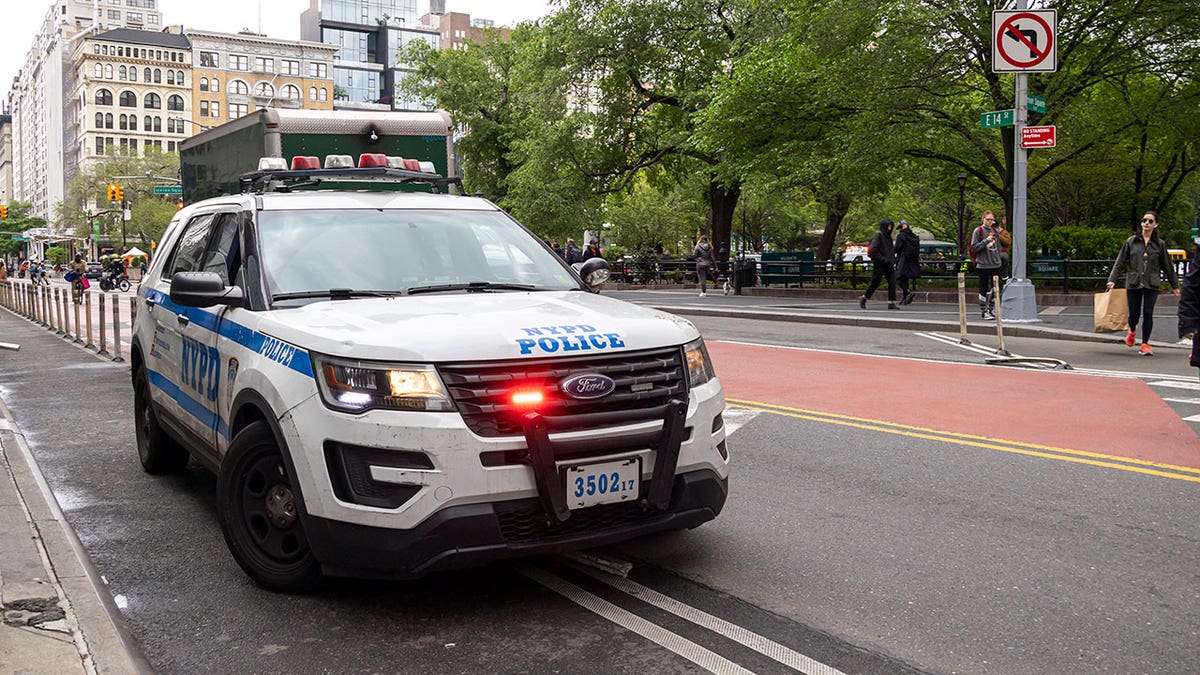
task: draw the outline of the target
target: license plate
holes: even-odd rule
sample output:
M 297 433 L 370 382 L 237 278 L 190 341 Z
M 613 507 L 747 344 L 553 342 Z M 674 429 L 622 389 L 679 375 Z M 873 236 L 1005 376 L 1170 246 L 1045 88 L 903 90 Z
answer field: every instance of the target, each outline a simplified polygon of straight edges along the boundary
M 582 465 L 568 466 L 566 470 L 566 490 L 568 507 L 573 510 L 598 504 L 611 503 L 637 499 L 639 493 L 640 461 L 637 457 L 623 460 Z

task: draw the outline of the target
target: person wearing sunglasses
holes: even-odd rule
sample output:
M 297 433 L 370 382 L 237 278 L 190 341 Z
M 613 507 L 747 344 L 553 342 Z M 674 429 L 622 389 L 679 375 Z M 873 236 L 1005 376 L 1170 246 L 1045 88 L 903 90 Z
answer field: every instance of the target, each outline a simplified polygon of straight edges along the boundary
M 1131 348 L 1135 345 L 1137 328 L 1140 319 L 1142 327 L 1142 339 L 1138 354 L 1151 357 L 1153 351 L 1149 343 L 1153 324 L 1153 313 L 1164 274 L 1177 297 L 1180 293 L 1179 281 L 1165 243 L 1158 235 L 1159 215 L 1153 211 L 1147 211 L 1142 219 L 1140 232 L 1128 238 L 1122 246 L 1108 279 L 1107 288 L 1113 289 L 1120 269 L 1127 264 L 1126 281 L 1129 326 L 1124 343 Z

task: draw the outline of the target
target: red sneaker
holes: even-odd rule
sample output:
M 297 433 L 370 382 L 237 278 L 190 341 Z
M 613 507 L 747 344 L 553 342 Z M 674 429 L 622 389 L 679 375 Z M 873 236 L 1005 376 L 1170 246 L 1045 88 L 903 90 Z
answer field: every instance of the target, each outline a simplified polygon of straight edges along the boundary
M 1125 344 L 1130 347 L 1132 347 L 1135 345 L 1136 337 L 1134 330 L 1127 330 L 1127 334 L 1125 337 Z
M 1152 356 L 1153 352 L 1152 348 L 1149 344 L 1143 343 L 1139 349 L 1139 354 L 1143 356 Z

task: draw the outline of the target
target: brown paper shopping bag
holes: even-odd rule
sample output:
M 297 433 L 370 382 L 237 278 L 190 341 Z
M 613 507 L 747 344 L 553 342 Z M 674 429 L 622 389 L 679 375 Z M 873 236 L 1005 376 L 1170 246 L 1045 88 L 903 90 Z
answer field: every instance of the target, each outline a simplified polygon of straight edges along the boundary
M 1128 309 L 1126 292 L 1121 289 L 1113 289 L 1108 291 L 1096 293 L 1094 297 L 1094 332 L 1101 333 L 1128 330 Z

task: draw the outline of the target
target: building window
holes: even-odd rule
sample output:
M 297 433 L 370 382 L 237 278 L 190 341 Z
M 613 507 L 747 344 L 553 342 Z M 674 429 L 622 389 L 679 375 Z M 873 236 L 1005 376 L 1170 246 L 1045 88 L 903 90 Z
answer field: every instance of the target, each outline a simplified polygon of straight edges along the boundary
M 114 128 L 114 117 L 112 113 L 105 113 L 105 128 L 110 129 Z
M 210 82 L 210 91 L 216 93 L 220 92 L 220 81 L 214 77 Z
M 319 101 L 328 101 L 328 93 L 327 88 L 321 87 L 319 90 Z
M 149 83 L 152 79 L 152 71 L 149 67 L 143 68 L 143 81 Z
M 199 54 L 200 58 L 200 65 L 203 67 L 207 67 L 218 68 L 220 61 L 218 53 L 201 51 Z
M 110 79 L 114 79 L 114 70 L 113 65 L 109 64 L 104 67 L 105 78 Z
M 107 12 L 107 16 L 109 20 L 120 21 L 121 17 L 121 13 L 119 10 L 115 10 L 109 9 Z
M 137 107 L 137 99 L 135 94 L 131 91 L 125 91 L 120 94 L 119 104 L 123 107 Z
M 203 92 L 208 92 L 208 78 L 202 77 L 199 84 L 199 90 Z
M 143 129 L 148 132 L 152 130 L 152 124 L 153 118 L 148 115 L 143 118 L 144 124 Z
M 128 70 L 126 66 L 121 66 L 118 72 L 120 80 L 124 81 L 128 79 Z
M 100 155 L 104 155 L 104 141 L 103 137 L 97 136 L 95 140 L 95 154 Z
M 167 144 L 167 148 L 168 152 L 174 152 L 176 149 L 176 142 L 174 141 L 168 141 Z
M 212 117 L 220 117 L 220 103 L 215 101 L 211 103 L 210 112 Z
M 254 93 L 256 97 L 270 98 L 274 97 L 275 92 L 273 86 L 267 82 L 260 82 L 255 85 Z
M 255 57 L 254 62 L 254 72 L 272 73 L 274 70 L 274 59 L 265 57 Z
M 209 117 L 209 101 L 200 101 L 199 106 L 199 113 L 200 117 Z
M 103 64 L 96 63 L 94 67 L 94 76 L 97 80 L 103 78 L 104 69 L 103 68 Z
M 300 62 L 296 60 L 291 60 L 285 59 L 281 61 L 281 67 L 280 69 L 282 74 L 292 76 L 299 76 L 300 72 Z
M 129 145 L 130 151 L 133 156 L 138 154 L 138 139 L 129 139 Z
M 181 69 L 176 72 L 176 83 L 182 87 L 185 83 L 184 73 Z
M 323 63 L 309 63 L 309 76 L 315 78 L 327 78 L 327 64 Z
M 153 131 L 158 132 L 162 132 L 162 117 L 153 117 Z
M 168 97 L 167 104 L 167 109 L 173 111 L 184 111 L 184 102 L 182 97 L 178 95 L 172 95 Z
M 317 100 L 317 87 L 310 87 L 309 92 L 309 98 L 312 102 Z
M 133 82 L 138 81 L 138 71 L 137 67 L 131 66 L 129 69 L 129 80 Z
M 243 55 L 230 55 L 229 60 L 229 69 L 234 70 L 239 70 L 243 71 L 248 70 L 248 57 Z
M 126 18 L 127 22 L 134 23 L 144 23 L 144 18 L 142 12 L 126 12 Z
M 298 101 L 301 97 L 300 89 L 292 84 L 285 84 L 282 88 L 282 97 L 289 100 Z
M 146 94 L 144 98 L 144 108 L 149 109 L 161 109 L 161 97 L 157 94 L 152 92 Z
M 99 56 L 100 52 L 100 45 L 96 44 L 92 47 L 94 48 L 94 54 Z
M 175 133 L 176 129 L 176 119 L 172 117 L 167 117 L 167 133 Z
M 113 97 L 111 92 L 106 89 L 100 89 L 96 92 L 95 101 L 96 105 L 104 105 L 111 106 L 113 103 Z
M 138 119 L 136 114 L 130 114 L 129 117 L 129 130 L 134 131 L 138 131 Z
M 95 129 L 104 129 L 104 114 L 99 112 L 95 114 Z
M 128 130 L 128 116 L 125 114 L 121 114 L 119 117 L 119 129 L 124 130 Z
M 162 73 L 161 69 L 153 69 L 153 82 L 157 84 L 162 82 Z
M 230 120 L 239 118 L 248 114 L 248 108 L 247 104 L 235 104 L 231 103 L 229 106 L 229 116 Z
M 171 70 L 166 70 L 166 84 L 171 85 L 175 85 L 175 71 Z
M 229 83 L 229 93 L 239 95 L 248 95 L 249 91 L 248 86 L 243 80 L 234 80 Z

